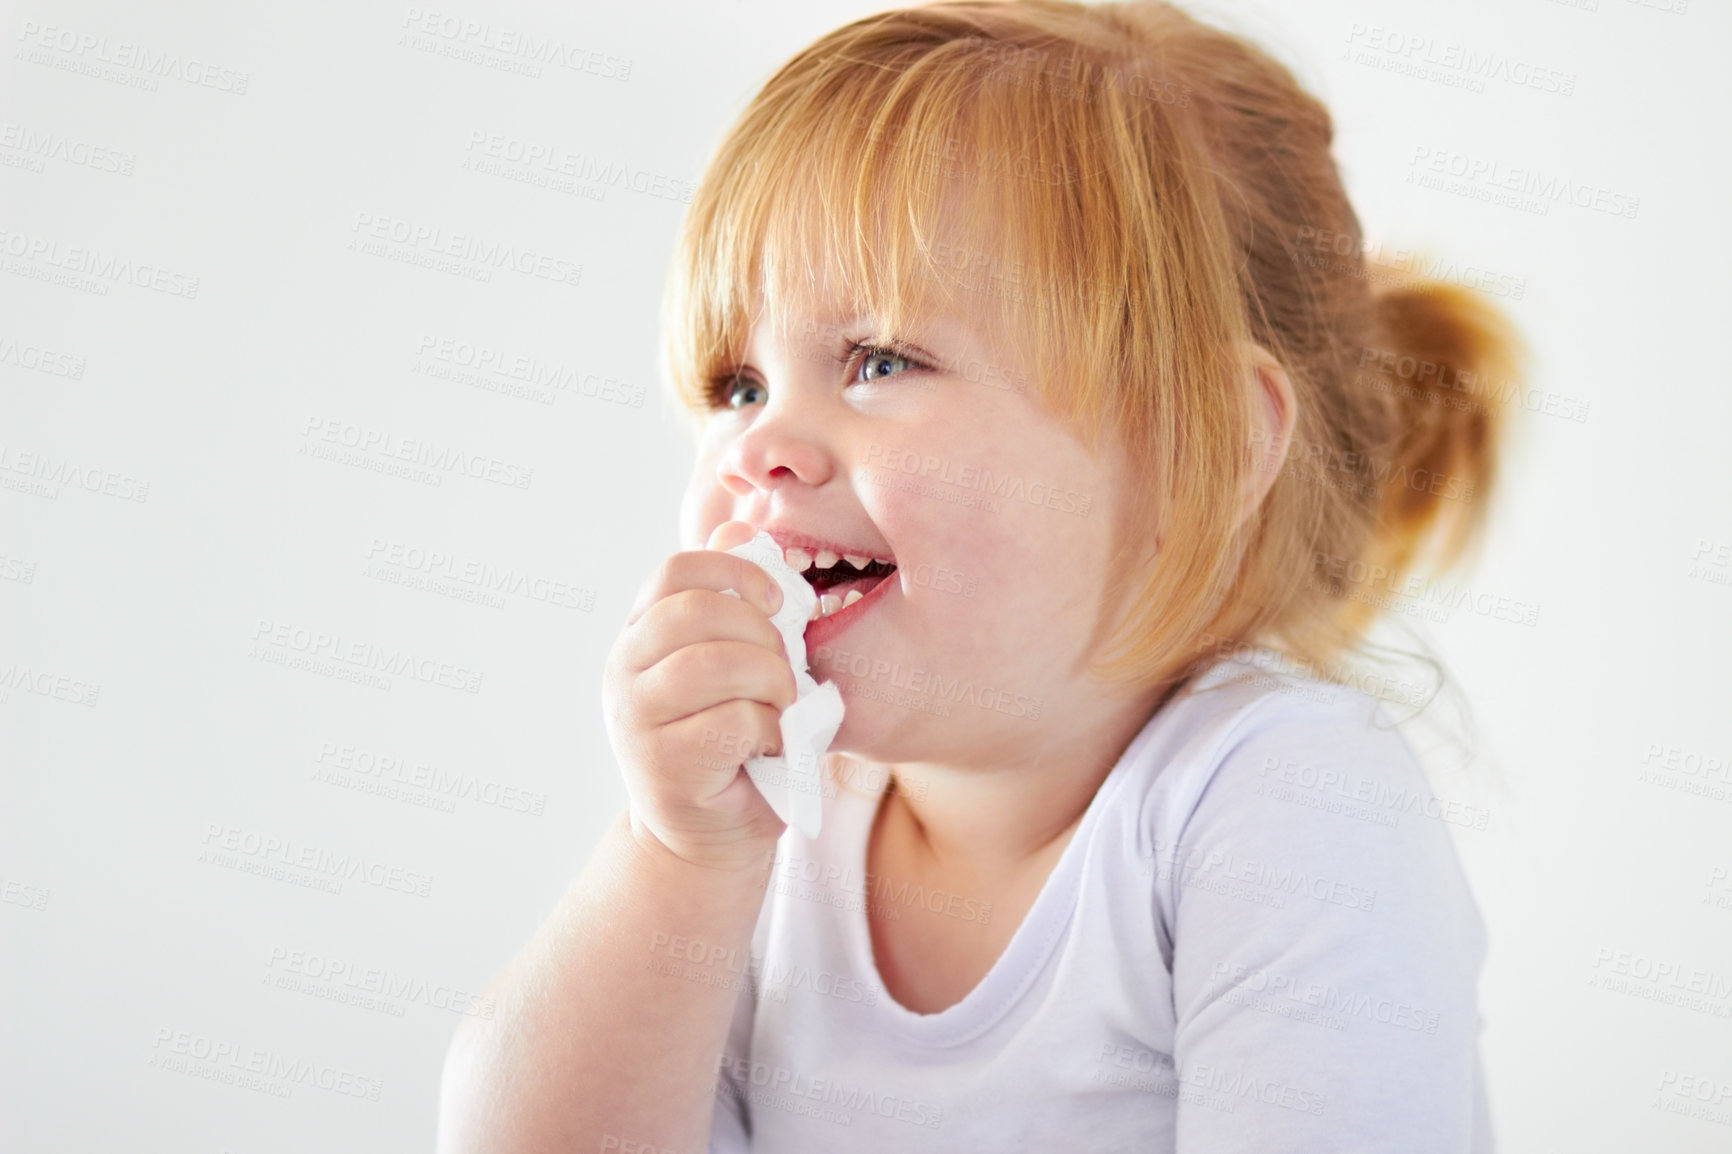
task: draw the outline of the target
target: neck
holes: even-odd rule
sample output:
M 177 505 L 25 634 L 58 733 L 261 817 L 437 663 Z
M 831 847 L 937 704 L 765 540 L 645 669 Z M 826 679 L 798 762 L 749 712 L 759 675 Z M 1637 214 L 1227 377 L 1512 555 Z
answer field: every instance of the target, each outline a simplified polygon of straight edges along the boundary
M 892 825 L 934 866 L 988 877 L 1041 855 L 1075 829 L 1101 785 L 1132 740 L 1173 691 L 1170 687 L 1115 701 L 1096 700 L 1100 708 L 1085 715 L 1074 714 L 1062 732 L 1049 735 L 1014 762 L 1001 762 L 993 769 L 925 763 L 897 763 L 885 767 L 893 781 L 882 819 Z

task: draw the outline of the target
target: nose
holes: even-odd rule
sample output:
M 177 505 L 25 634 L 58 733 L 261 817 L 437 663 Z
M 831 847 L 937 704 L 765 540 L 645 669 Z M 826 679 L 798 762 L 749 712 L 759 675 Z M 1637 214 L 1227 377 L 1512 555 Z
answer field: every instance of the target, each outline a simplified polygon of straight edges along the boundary
M 824 423 L 811 400 L 803 404 L 787 396 L 791 390 L 785 385 L 778 396 L 775 392 L 750 424 L 732 440 L 717 464 L 718 481 L 736 496 L 748 496 L 755 491 L 767 493 L 793 480 L 813 487 L 826 483 L 835 473 L 834 446 L 824 430 Z

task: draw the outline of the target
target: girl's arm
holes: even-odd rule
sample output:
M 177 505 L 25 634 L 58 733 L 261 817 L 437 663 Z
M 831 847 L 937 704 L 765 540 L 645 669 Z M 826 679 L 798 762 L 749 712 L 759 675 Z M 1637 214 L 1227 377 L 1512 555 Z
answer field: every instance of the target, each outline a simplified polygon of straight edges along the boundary
M 643 1150 L 702 1154 L 711 1130 L 718 1066 L 745 972 L 751 937 L 769 877 L 768 869 L 728 870 L 688 863 L 649 837 L 636 837 L 624 814 L 608 831 L 586 868 L 536 935 L 488 989 L 499 1011 L 493 1020 L 464 1020 L 449 1049 L 443 1073 L 438 1148 L 441 1153 Z M 702 965 L 684 960 L 689 956 L 717 959 Z
M 781 590 L 761 567 L 724 551 L 754 535 L 749 524 L 725 521 L 711 535 L 708 549 L 678 552 L 647 582 L 608 658 L 603 697 L 606 725 L 631 801 L 545 925 L 489 988 L 501 1013 L 494 1021 L 465 1020 L 451 1043 L 442 1079 L 439 1149 L 443 1154 L 482 1152 L 663 1151 L 696 1154 L 707 1146 L 725 1037 L 749 970 L 750 946 L 782 823 L 747 776 L 742 763 L 754 752 L 780 752 L 779 714 L 798 698 L 794 675 L 782 637 L 769 618 L 781 607 Z

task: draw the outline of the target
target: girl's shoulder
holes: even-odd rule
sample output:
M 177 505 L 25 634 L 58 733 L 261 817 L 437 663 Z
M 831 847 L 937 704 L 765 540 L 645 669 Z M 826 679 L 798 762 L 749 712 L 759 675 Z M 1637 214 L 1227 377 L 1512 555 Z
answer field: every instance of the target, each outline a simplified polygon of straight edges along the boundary
M 1187 812 L 1226 771 L 1250 784 L 1268 779 L 1317 781 L 1323 763 L 1354 762 L 1385 777 L 1403 778 L 1422 772 L 1415 754 L 1378 697 L 1352 685 L 1326 680 L 1286 666 L 1272 651 L 1259 650 L 1227 656 L 1193 678 L 1147 723 L 1128 751 L 1126 768 L 1141 794 L 1157 798 L 1169 807 Z
M 1319 909 L 1379 913 L 1378 922 L 1409 915 L 1457 918 L 1465 941 L 1480 936 L 1479 920 L 1449 828 L 1485 828 L 1485 809 L 1438 796 L 1415 750 L 1375 695 L 1252 659 L 1235 658 L 1212 667 L 1152 718 L 1126 757 L 1125 805 L 1116 807 L 1144 877 L 1155 881 L 1155 901 L 1170 929 L 1176 926 L 1182 906 L 1221 901 L 1235 912 L 1305 919 Z
M 1127 771 L 1100 854 L 1115 940 L 1132 940 L 1140 922 L 1150 946 L 1137 957 L 1180 1062 L 1205 1082 L 1255 1075 L 1293 1088 L 1324 1117 L 1302 1141 L 1307 1149 L 1333 1148 L 1364 1119 L 1419 1119 L 1433 1150 L 1484 1121 L 1466 1116 L 1470 1079 L 1477 1077 L 1478 983 L 1486 955 L 1486 928 L 1454 847 L 1451 825 L 1465 825 L 1463 811 L 1438 799 L 1414 750 L 1372 693 L 1236 661 L 1207 674 L 1153 717 L 1119 770 Z M 1200 1124 L 1235 1125 L 1202 1109 Z

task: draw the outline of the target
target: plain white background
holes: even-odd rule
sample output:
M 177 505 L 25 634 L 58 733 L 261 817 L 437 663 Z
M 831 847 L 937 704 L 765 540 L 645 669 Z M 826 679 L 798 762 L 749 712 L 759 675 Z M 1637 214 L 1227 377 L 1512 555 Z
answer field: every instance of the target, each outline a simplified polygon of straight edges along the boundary
M 22 2 L 7 11 L 0 71 L 0 687 L 3 742 L 4 1146 L 20 1151 L 405 1151 L 431 1148 L 441 1056 L 461 1013 L 533 932 L 626 799 L 601 725 L 600 670 L 640 583 L 670 551 L 691 450 L 659 393 L 657 313 L 681 195 L 750 93 L 794 50 L 875 6 L 829 0 L 467 5 L 222 5 Z M 1489 810 L 1485 828 L 1454 831 L 1490 928 L 1483 1048 L 1502 1151 L 1726 1150 L 1732 1139 L 1732 748 L 1726 653 L 1732 649 L 1732 407 L 1719 339 L 1727 315 L 1728 9 L 1702 0 L 1482 0 L 1457 4 L 1238 1 L 1197 8 L 1275 50 L 1335 112 L 1340 160 L 1369 238 L 1455 261 L 1458 277 L 1489 277 L 1536 352 L 1532 389 L 1567 411 L 1525 413 L 1467 603 L 1424 626 L 1474 706 L 1475 761 L 1438 785 Z M 1557 200 L 1517 208 L 1415 179 L 1436 156 L 1501 165 L 1635 205 L 1633 218 Z M 552 188 L 472 164 L 495 135 L 622 175 Z M 292 664 L 318 634 L 415 664 L 370 686 Z M 463 259 L 429 269 L 425 243 L 364 242 L 372 226 L 531 252 L 545 276 Z M 476 41 L 510 32 L 561 41 L 593 64 L 524 74 Z M 512 396 L 506 375 L 462 368 L 479 348 L 557 368 L 568 389 Z M 437 484 L 375 470 L 411 440 L 466 454 Z M 326 433 L 378 439 L 361 462 L 312 455 Z M 304 854 L 339 885 L 334 893 L 268 872 Z M 1488 81 L 1449 63 L 1469 53 L 1508 62 Z M 1538 607 L 1533 625 L 1499 619 L 1498 598 Z M 463 20 L 492 24 L 464 46 Z

